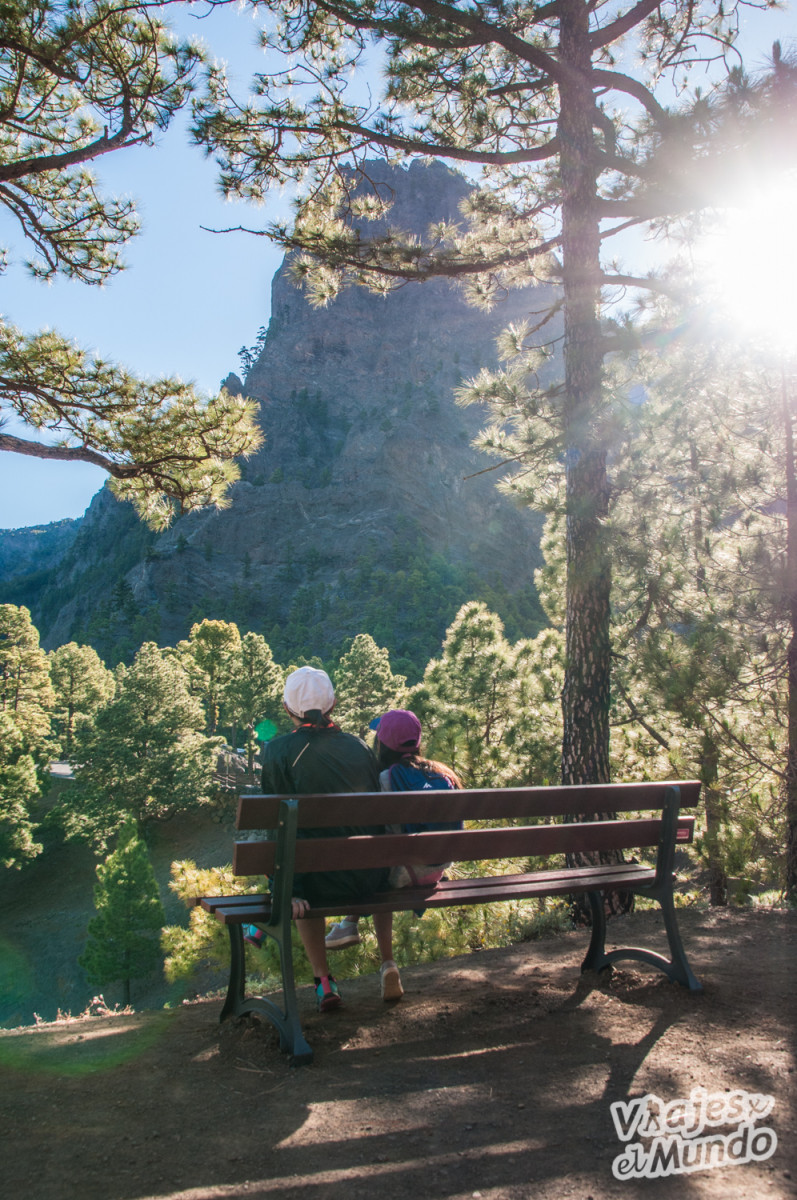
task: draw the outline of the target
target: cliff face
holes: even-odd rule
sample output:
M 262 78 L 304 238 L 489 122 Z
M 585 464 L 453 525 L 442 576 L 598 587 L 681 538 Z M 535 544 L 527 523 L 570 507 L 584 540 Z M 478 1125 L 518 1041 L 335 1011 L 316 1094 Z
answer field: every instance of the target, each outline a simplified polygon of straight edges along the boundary
M 99 493 L 71 550 L 52 573 L 49 589 L 39 605 L 44 643 L 53 646 L 72 637 L 89 638 L 108 655 L 103 639 L 136 641 L 148 636 L 173 644 L 202 616 L 224 618 L 264 632 L 279 654 L 326 653 L 360 631 L 369 632 L 406 661 L 436 652 L 441 634 L 463 600 L 480 594 L 509 620 L 512 633 L 531 632 L 538 619 L 532 574 L 539 561 L 539 518 L 497 493 L 495 472 L 468 478 L 491 464 L 469 446 L 486 414 L 457 408 L 451 394 L 458 381 L 495 362 L 494 338 L 501 328 L 539 304 L 531 293 L 517 292 L 488 315 L 467 306 L 454 286 L 442 281 L 404 287 L 382 299 L 353 287 L 323 310 L 311 309 L 282 266 L 273 280 L 271 318 L 264 347 L 245 380 L 244 390 L 259 400 L 266 443 L 233 490 L 231 507 L 187 515 L 157 538 L 136 527 L 130 510 Z M 420 234 L 432 221 L 454 216 L 468 183 L 438 163 L 404 170 L 378 165 L 374 170 L 396 194 L 395 219 Z

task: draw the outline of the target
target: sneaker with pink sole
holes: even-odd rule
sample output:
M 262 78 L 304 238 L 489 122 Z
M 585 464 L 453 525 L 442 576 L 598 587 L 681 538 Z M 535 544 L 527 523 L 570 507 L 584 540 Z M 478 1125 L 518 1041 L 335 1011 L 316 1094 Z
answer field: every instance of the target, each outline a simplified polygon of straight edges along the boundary
M 316 996 L 318 1011 L 323 1012 L 332 1011 L 340 1006 L 342 1001 L 336 981 L 332 975 L 319 978 L 316 983 Z

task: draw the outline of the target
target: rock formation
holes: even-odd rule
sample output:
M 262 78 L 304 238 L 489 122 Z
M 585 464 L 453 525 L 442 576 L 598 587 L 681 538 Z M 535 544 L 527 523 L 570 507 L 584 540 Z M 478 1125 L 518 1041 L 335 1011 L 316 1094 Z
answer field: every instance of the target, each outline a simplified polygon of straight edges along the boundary
M 70 550 L 54 568 L 32 606 L 47 647 L 73 638 L 91 640 L 102 654 L 128 653 L 146 636 L 173 644 L 201 617 L 224 618 L 265 633 L 278 656 L 338 653 L 346 638 L 368 631 L 403 665 L 418 664 L 437 650 L 442 633 L 464 599 L 480 595 L 507 618 L 513 636 L 532 632 L 541 619 L 532 583 L 539 556 L 540 519 L 496 491 L 497 472 L 476 474 L 492 464 L 469 445 L 486 414 L 454 405 L 452 388 L 485 365 L 495 365 L 495 335 L 540 303 L 530 291 L 513 293 L 489 315 L 467 305 L 455 285 L 441 280 L 404 286 L 383 298 L 353 287 L 323 309 L 312 309 L 282 264 L 273 281 L 271 318 L 261 352 L 242 383 L 246 393 L 259 399 L 266 443 L 233 490 L 231 507 L 186 515 L 159 537 L 138 526 L 131 510 L 102 492 L 95 499 Z M 442 165 L 414 163 L 408 170 L 380 164 L 373 169 L 395 193 L 395 220 L 421 234 L 432 221 L 455 217 L 468 182 Z

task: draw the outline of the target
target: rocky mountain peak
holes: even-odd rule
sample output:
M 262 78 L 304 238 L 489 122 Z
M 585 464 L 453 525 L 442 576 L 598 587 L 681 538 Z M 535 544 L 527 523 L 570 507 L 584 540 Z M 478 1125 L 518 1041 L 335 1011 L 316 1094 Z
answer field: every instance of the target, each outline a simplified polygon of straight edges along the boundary
M 540 520 L 497 491 L 495 473 L 476 474 L 489 464 L 470 445 L 486 414 L 456 407 L 452 393 L 459 381 L 496 362 L 494 340 L 499 331 L 540 303 L 531 291 L 517 291 L 488 315 L 467 305 L 455 285 L 443 280 L 405 286 L 383 297 L 353 286 L 323 309 L 312 309 L 282 263 L 273 280 L 271 313 L 266 335 L 243 383 L 232 373 L 224 383 L 259 400 L 266 444 L 246 465 L 229 509 L 188 514 L 161 536 L 132 531 L 130 510 L 106 498 L 92 505 L 77 539 L 39 598 L 39 609 L 53 615 L 42 629 L 46 645 L 83 637 L 109 656 L 114 638 L 132 644 L 149 625 L 149 635 L 171 644 L 203 617 L 228 619 L 266 634 L 278 655 L 329 654 L 358 632 L 369 632 L 410 670 L 435 652 L 447 624 L 465 599 L 481 595 L 508 619 L 516 636 L 541 622 L 532 576 L 539 563 Z M 393 196 L 392 222 L 421 235 L 431 222 L 456 218 L 469 183 L 440 163 L 405 168 L 369 163 L 370 179 Z M 98 544 L 108 552 L 98 561 Z

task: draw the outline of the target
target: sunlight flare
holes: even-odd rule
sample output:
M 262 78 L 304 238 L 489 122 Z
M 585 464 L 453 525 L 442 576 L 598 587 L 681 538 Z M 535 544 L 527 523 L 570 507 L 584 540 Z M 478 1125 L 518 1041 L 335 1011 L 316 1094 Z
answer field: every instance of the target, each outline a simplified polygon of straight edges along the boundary
M 792 172 L 785 179 L 761 181 L 738 196 L 720 216 L 714 229 L 702 239 L 696 253 L 696 262 L 701 276 L 706 282 L 711 298 L 731 325 L 733 333 L 762 341 L 778 355 L 797 353 L 797 172 Z

